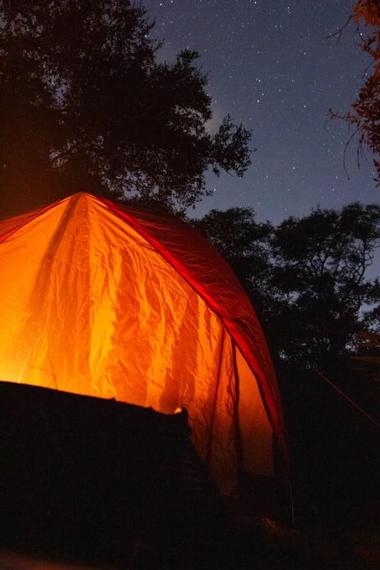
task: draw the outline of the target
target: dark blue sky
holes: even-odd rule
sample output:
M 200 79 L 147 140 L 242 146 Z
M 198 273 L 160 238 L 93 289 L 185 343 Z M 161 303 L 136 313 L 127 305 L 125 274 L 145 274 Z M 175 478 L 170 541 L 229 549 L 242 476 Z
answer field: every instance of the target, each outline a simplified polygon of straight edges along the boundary
M 186 47 L 200 52 L 199 66 L 209 75 L 209 92 L 214 100 L 214 123 L 218 122 L 227 113 L 253 131 L 253 146 L 257 149 L 251 167 L 242 180 L 227 174 L 219 178 L 209 175 L 208 186 L 215 190 L 213 196 L 205 199 L 195 210 L 199 216 L 211 208 L 225 209 L 234 206 L 253 206 L 260 219 L 269 219 L 276 223 L 290 215 L 301 216 L 316 206 L 339 208 L 346 203 L 357 200 L 367 203 L 379 202 L 380 192 L 373 181 L 374 171 L 370 160 L 362 160 L 360 171 L 356 165 L 356 145 L 352 144 L 348 151 L 347 161 L 350 177 L 348 181 L 343 166 L 343 153 L 349 134 L 346 123 L 338 121 L 328 121 L 328 108 L 345 112 L 354 100 L 369 61 L 358 47 L 359 38 L 354 26 L 346 28 L 339 43 L 326 37 L 344 24 L 352 9 L 353 0 L 144 0 L 143 4 L 157 23 L 152 35 L 166 40 L 161 52 L 161 58 L 172 60 L 177 52 Z

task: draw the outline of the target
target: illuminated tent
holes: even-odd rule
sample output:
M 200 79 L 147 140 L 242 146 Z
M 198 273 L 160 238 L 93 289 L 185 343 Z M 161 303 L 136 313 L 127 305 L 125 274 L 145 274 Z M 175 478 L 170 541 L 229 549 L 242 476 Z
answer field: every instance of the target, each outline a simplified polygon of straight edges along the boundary
M 283 431 L 277 383 L 264 335 L 249 299 L 230 268 L 210 244 L 188 225 L 178 220 L 124 207 L 85 193 L 79 193 L 40 210 L 0 222 L 0 376 L 2 380 L 125 402 L 153 409 L 165 414 L 173 414 L 181 408 L 187 408 L 194 446 L 223 491 L 232 491 L 238 469 L 264 475 L 272 474 L 272 435 L 282 442 Z

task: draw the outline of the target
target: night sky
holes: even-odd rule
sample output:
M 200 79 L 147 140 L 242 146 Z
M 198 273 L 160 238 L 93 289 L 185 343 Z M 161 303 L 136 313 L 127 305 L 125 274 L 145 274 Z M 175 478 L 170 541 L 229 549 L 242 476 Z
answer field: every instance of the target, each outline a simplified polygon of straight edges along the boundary
M 353 25 L 346 29 L 339 43 L 326 37 L 345 23 L 352 10 L 353 0 L 145 0 L 143 4 L 156 23 L 153 35 L 166 41 L 159 56 L 171 62 L 178 51 L 185 48 L 196 49 L 200 54 L 199 65 L 209 76 L 209 92 L 213 99 L 214 121 L 218 123 L 225 114 L 230 113 L 235 122 L 241 122 L 253 131 L 252 147 L 256 148 L 252 165 L 242 180 L 232 175 L 208 176 L 208 187 L 215 190 L 213 196 L 205 199 L 194 212 L 201 216 L 211 208 L 224 209 L 235 206 L 252 206 L 260 219 L 269 219 L 276 223 L 291 215 L 302 216 L 315 206 L 339 208 L 345 204 L 357 200 L 366 203 L 379 202 L 380 191 L 373 182 L 374 170 L 369 156 L 361 161 L 360 171 L 356 165 L 356 144 L 351 145 L 347 153 L 348 179 L 343 166 L 343 151 L 350 134 L 345 122 L 328 120 L 329 107 L 341 112 L 347 111 L 354 100 L 369 62 L 368 58 L 358 48 L 359 37 Z

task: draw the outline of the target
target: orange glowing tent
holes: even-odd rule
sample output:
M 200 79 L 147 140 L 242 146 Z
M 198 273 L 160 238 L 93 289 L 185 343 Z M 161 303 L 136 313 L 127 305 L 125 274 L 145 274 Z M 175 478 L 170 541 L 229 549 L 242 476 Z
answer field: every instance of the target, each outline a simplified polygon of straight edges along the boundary
M 233 489 L 238 469 L 264 475 L 272 474 L 272 435 L 283 442 L 283 428 L 280 403 L 275 375 L 263 332 L 248 298 L 229 266 L 208 242 L 190 226 L 178 220 L 122 206 L 86 193 L 80 193 L 36 211 L 0 222 L 0 376 L 2 380 L 125 402 L 154 409 L 165 414 L 173 414 L 180 408 L 187 408 L 194 445 L 220 487 L 227 492 Z

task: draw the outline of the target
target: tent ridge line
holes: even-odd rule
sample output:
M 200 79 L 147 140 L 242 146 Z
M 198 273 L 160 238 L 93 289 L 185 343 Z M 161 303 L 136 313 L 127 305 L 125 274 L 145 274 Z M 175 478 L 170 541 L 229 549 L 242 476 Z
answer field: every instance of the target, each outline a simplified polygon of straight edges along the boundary
M 235 322 L 227 315 L 222 306 L 209 296 L 205 288 L 176 258 L 168 249 L 145 229 L 133 215 L 116 207 L 114 203 L 108 199 L 95 197 L 94 198 L 104 204 L 116 215 L 125 221 L 155 249 L 181 276 L 215 313 L 222 321 L 227 330 L 241 351 L 249 366 L 254 375 L 258 375 L 264 386 L 263 393 L 268 409 L 267 409 L 269 419 L 275 432 L 281 434 L 283 430 L 283 423 L 282 419 L 276 412 L 276 406 L 278 403 L 278 395 L 272 390 L 272 386 L 266 379 L 264 374 L 260 373 L 260 366 L 256 358 L 248 344 L 244 339 Z
M 170 251 L 148 232 L 144 229 L 136 218 L 132 215 L 115 207 L 114 204 L 106 199 L 98 199 L 104 203 L 120 218 L 128 222 L 134 230 L 146 240 L 173 268 L 177 270 L 180 275 L 186 282 L 203 300 L 223 322 L 227 329 L 238 345 L 241 349 L 241 343 L 234 337 L 242 335 L 237 331 L 233 330 L 235 327 L 230 319 L 220 304 L 210 297 L 205 288 L 197 279 L 193 277 L 187 269 L 172 255 Z
M 164 246 L 155 238 L 151 234 L 141 227 L 140 223 L 130 214 L 126 212 L 118 210 L 112 203 L 105 199 L 101 199 L 100 201 L 105 203 L 116 215 L 129 223 L 133 229 L 147 241 L 174 269 L 176 269 L 181 276 L 191 287 L 217 315 L 226 325 L 226 321 L 228 318 L 225 314 L 221 306 L 208 295 L 203 285 L 198 280 L 191 276 L 190 272 L 172 255 L 168 249 Z

